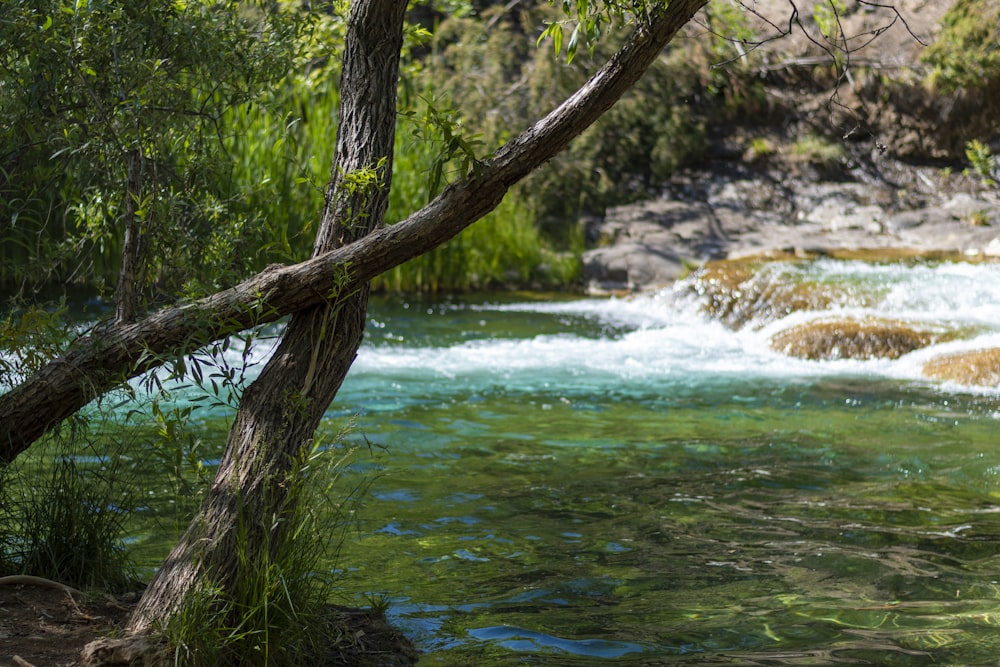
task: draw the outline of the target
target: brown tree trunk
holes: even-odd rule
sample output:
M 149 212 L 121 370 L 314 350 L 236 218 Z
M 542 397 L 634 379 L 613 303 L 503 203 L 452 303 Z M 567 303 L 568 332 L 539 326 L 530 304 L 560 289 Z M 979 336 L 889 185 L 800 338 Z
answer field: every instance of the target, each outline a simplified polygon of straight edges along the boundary
M 282 542 L 285 523 L 275 519 L 293 510 L 286 492 L 296 463 L 308 454 L 316 429 L 350 368 L 362 338 L 368 297 L 368 284 L 362 284 L 332 301 L 324 300 L 293 315 L 275 353 L 243 395 L 217 475 L 197 516 L 146 590 L 131 619 L 128 631 L 141 635 L 170 618 L 195 584 L 208 582 L 224 591 L 243 575 L 235 544 L 239 538 L 247 562 L 259 562 L 268 555 L 251 551 L 277 548 Z M 396 94 L 405 0 L 368 0 L 353 3 L 345 46 L 337 146 L 324 213 L 313 252 L 317 256 L 364 236 L 383 221 L 387 205 L 394 136 Z M 374 177 L 365 181 L 357 176 L 371 169 Z

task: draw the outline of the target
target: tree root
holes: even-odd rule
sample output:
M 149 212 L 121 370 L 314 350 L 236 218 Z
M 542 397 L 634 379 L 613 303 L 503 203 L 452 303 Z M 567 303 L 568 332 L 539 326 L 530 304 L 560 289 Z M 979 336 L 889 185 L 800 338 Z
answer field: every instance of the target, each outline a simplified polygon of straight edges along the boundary
M 25 585 L 56 589 L 61 590 L 71 595 L 83 597 L 84 593 L 79 590 L 64 584 L 45 578 L 29 575 L 11 575 L 9 576 L 0 577 L 0 585 Z
M 130 666 L 153 667 L 168 667 L 173 665 L 172 652 L 163 643 L 145 635 L 131 635 L 123 637 L 98 639 L 86 645 L 82 651 L 80 663 L 81 667 L 117 667 Z

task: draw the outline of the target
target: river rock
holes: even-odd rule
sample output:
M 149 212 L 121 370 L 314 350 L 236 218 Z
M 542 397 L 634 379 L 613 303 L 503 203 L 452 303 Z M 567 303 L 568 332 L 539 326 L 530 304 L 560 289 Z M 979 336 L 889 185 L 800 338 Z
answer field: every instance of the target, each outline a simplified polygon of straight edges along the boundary
M 931 344 L 937 339 L 935 333 L 901 321 L 875 318 L 859 320 L 850 318 L 839 318 L 814 321 L 795 326 L 779 333 L 772 338 L 771 345 L 775 350 L 791 356 L 813 360 L 858 359 L 881 358 L 896 359 L 903 355 Z
M 1000 257 L 1000 236 L 999 236 L 988 243 L 983 250 L 983 254 L 985 257 L 994 258 Z
M 924 364 L 923 373 L 928 377 L 944 381 L 950 381 L 965 385 L 989 387 L 995 387 L 1000 386 L 1000 347 L 984 349 L 939 356 Z
M 757 326 L 780 319 L 794 312 L 826 310 L 835 306 L 867 307 L 873 305 L 874 296 L 847 285 L 805 280 L 788 280 L 783 276 L 767 270 L 766 264 L 777 261 L 802 261 L 811 257 L 808 253 L 771 252 L 766 254 L 708 262 L 691 276 L 689 283 L 693 291 L 703 300 L 703 311 L 735 330 L 752 323 Z
M 673 281 L 688 271 L 689 266 L 723 254 L 725 243 L 712 210 L 707 204 L 659 200 L 609 209 L 604 222 L 597 228 L 598 247 L 583 254 L 584 278 L 593 290 L 639 289 L 652 285 L 662 285 Z
M 599 246 L 584 253 L 584 276 L 592 292 L 614 289 L 638 290 L 661 287 L 686 274 L 690 266 L 719 258 L 739 258 L 777 252 L 805 255 L 832 255 L 841 250 L 888 252 L 887 256 L 924 254 L 991 257 L 1000 256 L 1000 197 L 991 192 L 959 193 L 946 197 L 927 192 L 900 200 L 882 183 L 798 183 L 793 180 L 779 180 L 772 174 L 753 174 L 744 170 L 737 173 L 700 173 L 690 178 L 704 185 L 699 189 L 690 184 L 676 187 L 677 196 L 700 197 L 700 201 L 658 200 L 611 208 L 593 232 Z M 924 181 L 914 175 L 913 182 L 937 184 L 924 174 Z
M 666 247 L 657 247 L 642 243 L 620 243 L 615 245 L 587 251 L 583 257 L 583 273 L 592 293 L 604 291 L 634 291 L 649 285 L 662 285 L 673 281 L 685 273 L 684 258 Z
M 796 198 L 798 211 L 797 216 L 799 220 L 819 226 L 820 230 L 830 232 L 846 230 L 856 230 L 876 235 L 884 232 L 884 226 L 887 215 L 885 207 L 888 203 L 883 189 L 868 186 L 858 183 L 820 183 L 800 188 Z

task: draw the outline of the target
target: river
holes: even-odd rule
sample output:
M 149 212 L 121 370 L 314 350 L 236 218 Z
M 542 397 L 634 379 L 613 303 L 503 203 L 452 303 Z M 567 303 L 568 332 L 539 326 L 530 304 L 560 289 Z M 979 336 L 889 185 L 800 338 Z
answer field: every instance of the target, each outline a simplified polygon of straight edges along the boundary
M 359 447 L 343 488 L 365 479 L 369 489 L 331 571 L 340 574 L 341 603 L 362 604 L 372 595 L 388 598 L 390 619 L 418 643 L 424 665 L 658 665 L 995 664 L 1000 648 L 1000 389 L 964 386 L 925 379 L 921 365 L 938 353 L 1000 344 L 1000 266 L 958 263 L 881 265 L 824 260 L 782 267 L 783 277 L 849 285 L 864 297 L 731 330 L 704 313 L 700 297 L 682 284 L 647 296 L 593 299 L 511 294 L 452 299 L 376 298 L 371 307 L 366 342 L 328 417 L 329 433 L 353 421 L 343 442 Z M 784 357 L 768 344 L 773 333 L 808 318 L 833 314 L 874 314 L 954 327 L 967 334 L 896 359 L 812 361 Z M 265 359 L 267 345 L 259 345 L 249 358 Z

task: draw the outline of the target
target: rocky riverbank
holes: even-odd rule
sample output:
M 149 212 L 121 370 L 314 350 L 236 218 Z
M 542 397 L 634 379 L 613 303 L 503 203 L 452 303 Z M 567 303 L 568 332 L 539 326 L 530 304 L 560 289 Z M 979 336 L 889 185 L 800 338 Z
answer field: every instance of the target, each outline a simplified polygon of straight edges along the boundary
M 584 278 L 591 292 L 646 290 L 670 282 L 707 260 L 780 250 L 823 253 L 836 249 L 883 249 L 896 252 L 951 253 L 974 257 L 1000 257 L 1000 188 L 970 168 L 964 149 L 974 139 L 994 154 L 1000 152 L 1000 136 L 995 122 L 1000 93 L 988 85 L 945 93 L 927 87 L 931 70 L 923 57 L 942 34 L 945 17 L 955 1 L 899 0 L 885 5 L 852 4 L 837 18 L 840 34 L 858 36 L 838 63 L 826 34 L 810 33 L 806 23 L 759 23 L 755 33 L 766 36 L 788 28 L 790 33 L 739 55 L 739 60 L 757 69 L 761 96 L 729 124 L 710 128 L 711 141 L 701 165 L 677 173 L 658 199 L 609 209 L 601 219 L 587 221 L 590 249 L 584 256 Z M 787 0 L 756 0 L 747 11 L 749 17 L 788 15 Z M 803 16 L 813 15 L 827 3 L 802 3 Z M 993 178 L 1000 181 L 1000 166 L 993 157 Z
M 609 209 L 603 219 L 592 222 L 587 231 L 596 246 L 584 254 L 584 276 L 591 293 L 646 290 L 667 284 L 708 260 L 780 251 L 802 254 L 828 254 L 835 250 L 881 250 L 898 252 L 949 254 L 983 258 L 1000 258 L 1000 190 L 986 186 L 973 176 L 949 174 L 936 168 L 877 162 L 850 170 L 842 180 L 815 180 L 783 170 L 755 169 L 752 165 L 720 166 L 678 175 L 665 198 Z M 874 165 L 883 167 L 879 178 L 866 178 Z

